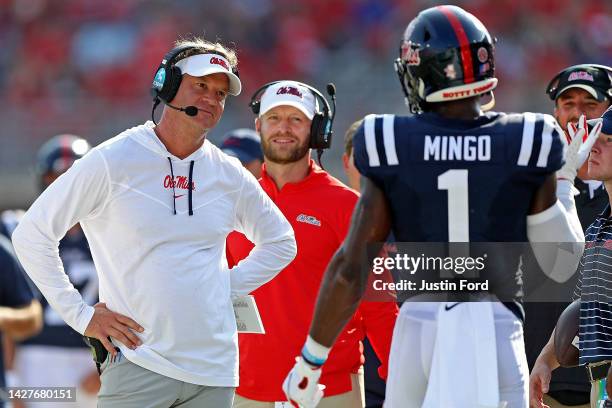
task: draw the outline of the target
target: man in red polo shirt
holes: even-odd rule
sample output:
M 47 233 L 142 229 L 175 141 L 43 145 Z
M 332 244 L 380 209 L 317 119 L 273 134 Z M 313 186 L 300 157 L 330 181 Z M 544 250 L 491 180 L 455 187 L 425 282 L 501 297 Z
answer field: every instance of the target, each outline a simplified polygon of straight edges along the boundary
M 260 184 L 291 223 L 296 236 L 298 254 L 294 261 L 270 282 L 253 292 L 260 311 L 266 334 L 240 334 L 240 383 L 234 403 L 234 408 L 272 408 L 276 404 L 287 400 L 281 388 L 285 375 L 292 367 L 307 335 L 315 301 L 325 269 L 332 256 L 345 238 L 358 194 L 317 166 L 310 157 L 312 119 L 324 103 L 307 85 L 292 81 L 284 81 L 270 84 L 261 94 L 255 126 L 261 137 L 264 161 Z M 320 380 L 326 387 L 319 407 L 350 408 L 364 406 L 364 399 L 362 339 L 367 334 L 382 364 L 378 372 L 385 379 L 391 338 L 398 307 L 392 302 L 364 302 L 348 324 L 331 351 Z M 228 237 L 228 262 L 232 265 L 245 258 L 254 246 L 243 235 L 235 232 Z

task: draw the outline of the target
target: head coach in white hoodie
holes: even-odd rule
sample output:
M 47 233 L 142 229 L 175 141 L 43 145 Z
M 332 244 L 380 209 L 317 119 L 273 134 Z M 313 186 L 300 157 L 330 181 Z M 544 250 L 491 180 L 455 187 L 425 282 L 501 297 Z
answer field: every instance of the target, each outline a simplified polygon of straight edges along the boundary
M 238 380 L 237 333 L 231 298 L 247 294 L 271 279 L 295 257 L 296 247 L 293 230 L 288 222 L 239 161 L 224 154 L 206 139 L 206 134 L 219 122 L 228 95 L 239 95 L 241 88 L 235 53 L 221 44 L 196 39 L 180 42 L 165 56 L 155 75 L 151 89 L 156 107 L 161 101 L 165 105 L 159 124 L 150 121 L 127 130 L 96 147 L 53 183 L 32 205 L 13 234 L 16 252 L 31 279 L 68 324 L 80 333 L 100 339 L 111 354 L 103 366 L 98 407 L 230 407 Z M 88 306 L 66 277 L 58 253 L 58 242 L 77 221 L 81 224 L 90 245 L 100 282 L 100 303 L 93 307 Z M 230 273 L 225 259 L 225 238 L 233 230 L 242 231 L 256 246 L 252 253 Z

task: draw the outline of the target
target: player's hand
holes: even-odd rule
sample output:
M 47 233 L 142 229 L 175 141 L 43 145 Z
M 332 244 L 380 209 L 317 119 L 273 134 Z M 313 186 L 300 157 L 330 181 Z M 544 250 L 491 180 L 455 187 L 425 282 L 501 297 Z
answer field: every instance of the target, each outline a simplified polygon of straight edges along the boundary
M 318 383 L 321 373 L 321 368 L 312 366 L 304 361 L 303 357 L 296 357 L 296 363 L 285 379 L 282 386 L 283 390 L 289 401 L 294 407 L 307 408 L 315 408 L 323 396 L 325 386 Z
M 530 408 L 549 408 L 549 405 L 544 404 L 543 399 L 544 394 L 548 393 L 552 371 L 547 364 L 539 361 L 536 361 L 531 373 L 529 381 L 529 403 Z
M 594 144 L 598 137 L 602 127 L 602 121 L 593 121 L 594 125 L 591 131 L 589 132 L 586 118 L 583 114 L 579 119 L 577 125 L 570 122 L 567 125 L 567 133 L 563 139 L 567 146 L 564 165 L 557 173 L 557 179 L 564 179 L 569 180 L 573 183 L 577 173 L 581 166 L 585 163 Z
M 115 348 L 107 337 L 109 336 L 119 341 L 129 348 L 134 349 L 142 344 L 141 340 L 131 331 L 143 332 L 144 330 L 141 326 L 129 317 L 111 311 L 107 308 L 105 303 L 97 303 L 94 307 L 94 314 L 85 331 L 85 336 L 96 338 L 101 341 L 108 352 L 114 357 L 117 354 Z

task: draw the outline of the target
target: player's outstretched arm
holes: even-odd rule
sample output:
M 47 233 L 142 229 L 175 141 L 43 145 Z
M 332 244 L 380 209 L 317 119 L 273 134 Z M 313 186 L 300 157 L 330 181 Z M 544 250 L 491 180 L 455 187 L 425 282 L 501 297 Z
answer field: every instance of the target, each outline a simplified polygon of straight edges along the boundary
M 365 253 L 367 244 L 385 241 L 390 231 L 390 209 L 384 193 L 370 179 L 362 178 L 362 195 L 355 208 L 348 234 L 344 242 L 335 254 L 327 268 L 318 297 L 310 333 L 303 348 L 301 357 L 296 358 L 296 364 L 287 376 L 283 384 L 283 389 L 289 401 L 296 403 L 301 407 L 315 407 L 323 396 L 324 386 L 318 384 L 322 366 L 335 339 L 354 313 L 362 297 L 366 280 L 366 274 L 360 263 Z
M 383 242 L 387 239 L 391 226 L 391 220 L 390 211 L 387 199 L 382 191 L 370 179 L 362 178 L 362 194 L 353 213 L 350 229 L 344 242 L 335 254 L 327 268 L 319 293 L 309 335 L 319 343 L 327 347 L 331 346 L 342 329 L 354 313 L 359 304 L 364 291 L 367 275 L 361 263 L 369 243 Z
M 527 217 L 527 236 L 531 243 L 541 243 L 532 246 L 534 254 L 541 268 L 547 276 L 558 282 L 565 282 L 575 273 L 584 248 L 584 235 L 575 210 L 567 210 L 558 197 L 562 189 L 558 188 L 555 174 L 551 174 L 537 191 L 531 204 L 530 213 Z M 569 247 L 565 246 L 562 248 L 554 243 L 571 243 Z

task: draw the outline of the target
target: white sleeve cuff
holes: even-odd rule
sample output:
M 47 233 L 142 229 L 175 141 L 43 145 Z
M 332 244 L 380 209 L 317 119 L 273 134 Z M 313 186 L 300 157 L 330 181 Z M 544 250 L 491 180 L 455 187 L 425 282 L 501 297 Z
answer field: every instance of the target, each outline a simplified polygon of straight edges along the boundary
M 557 200 L 554 205 L 543 211 L 539 213 L 532 215 L 527 216 L 527 226 L 533 226 L 545 223 L 554 218 L 564 213 L 564 208 L 559 200 Z
M 93 316 L 95 311 L 94 307 L 84 304 L 84 307 L 82 311 L 78 316 L 77 327 L 75 328 L 80 334 L 84 335 L 86 329 Z

